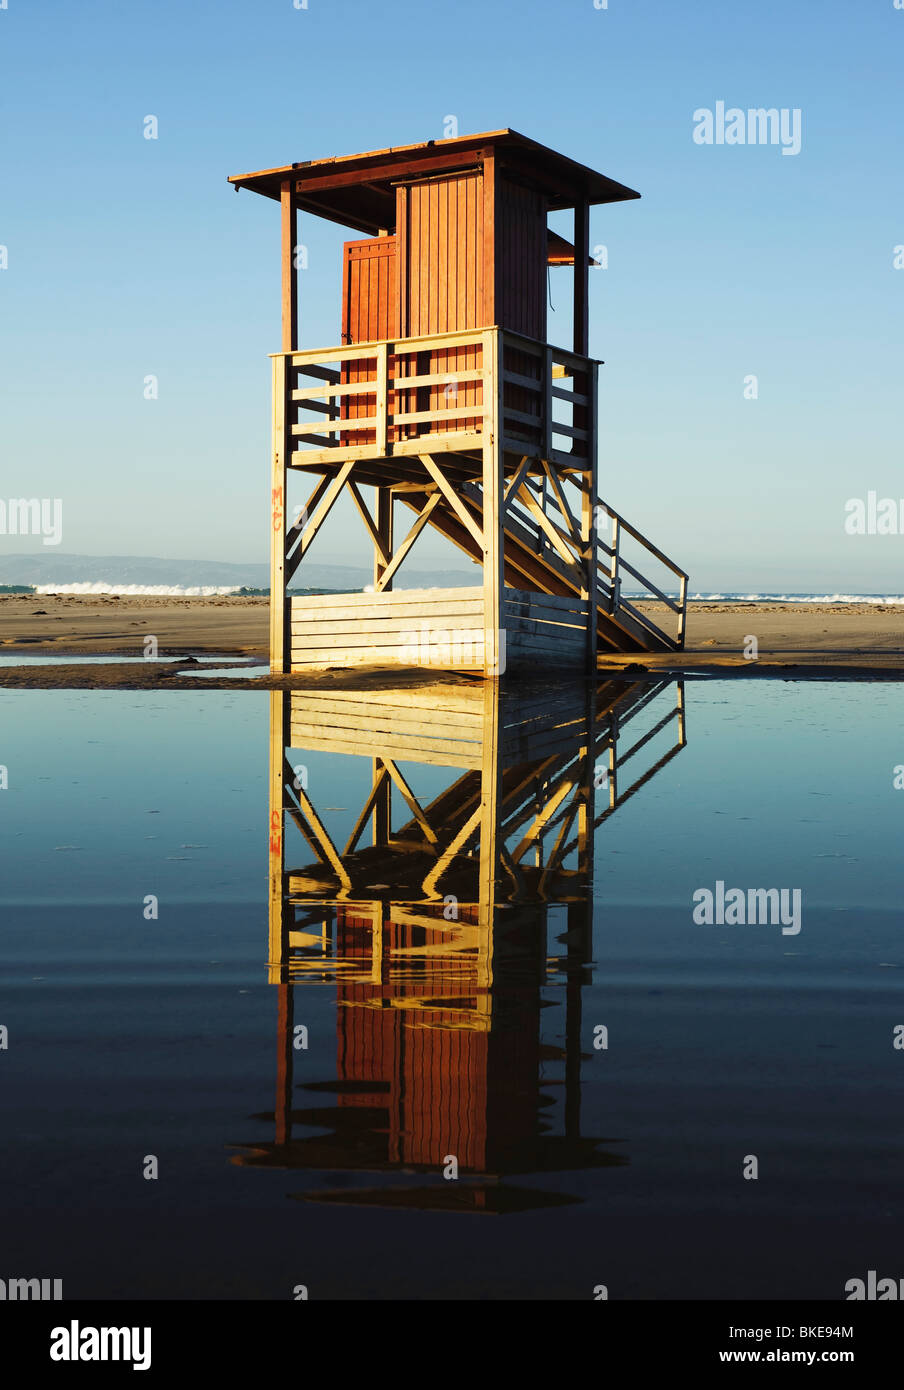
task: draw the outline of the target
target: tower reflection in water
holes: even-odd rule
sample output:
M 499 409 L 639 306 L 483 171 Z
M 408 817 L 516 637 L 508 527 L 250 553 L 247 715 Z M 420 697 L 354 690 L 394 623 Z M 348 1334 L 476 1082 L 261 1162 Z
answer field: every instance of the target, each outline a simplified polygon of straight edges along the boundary
M 592 683 L 566 690 L 446 682 L 382 690 L 274 692 L 271 697 L 269 975 L 278 992 L 277 1093 L 271 1140 L 250 1145 L 232 1161 L 245 1166 L 316 1170 L 320 1182 L 297 1195 L 307 1200 L 438 1209 L 506 1212 L 581 1200 L 548 1187 L 548 1175 L 627 1162 L 581 1130 L 581 1064 L 594 1038 L 582 1028 L 582 989 L 591 976 L 594 832 L 686 745 L 683 683 Z M 299 769 L 301 749 L 369 759 L 369 789 L 345 845 L 333 840 Z M 334 1076 L 314 1076 L 295 1021 L 297 997 L 318 984 L 335 990 L 337 1047 Z M 445 770 L 448 786 L 423 806 L 411 787 L 418 767 Z M 532 1189 L 518 1175 L 545 1175 Z

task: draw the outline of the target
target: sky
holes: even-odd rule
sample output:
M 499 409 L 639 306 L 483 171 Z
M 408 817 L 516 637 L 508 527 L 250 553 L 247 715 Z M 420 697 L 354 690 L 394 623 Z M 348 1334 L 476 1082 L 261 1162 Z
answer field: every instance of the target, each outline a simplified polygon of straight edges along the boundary
M 904 497 L 901 439 L 904 252 L 901 125 L 904 13 L 892 0 L 610 0 L 426 3 L 294 0 L 155 0 L 7 0 L 0 14 L 0 276 L 0 499 L 27 496 L 63 500 L 63 552 L 264 561 L 268 551 L 270 353 L 280 349 L 279 212 L 276 203 L 227 185 L 228 174 L 440 137 L 452 115 L 461 134 L 510 126 L 640 191 L 642 199 L 592 210 L 591 245 L 606 245 L 609 267 L 591 271 L 590 352 L 601 359 L 600 495 L 689 571 L 692 589 L 904 593 L 904 535 L 847 535 L 845 503 L 859 497 Z M 301 273 L 301 347 L 338 343 L 342 229 L 302 216 L 309 268 Z M 800 110 L 801 151 L 785 155 L 780 145 L 697 144 L 694 112 L 724 105 Z M 366 561 L 365 536 L 341 511 L 309 553 L 327 564 Z M 570 271 L 552 271 L 550 340 L 568 341 Z M 425 535 L 410 562 L 467 564 Z M 34 537 L 0 536 L 0 552 L 38 550 Z M 145 116 L 157 116 L 158 139 L 144 139 Z M 144 399 L 146 376 L 158 377 L 158 399 Z

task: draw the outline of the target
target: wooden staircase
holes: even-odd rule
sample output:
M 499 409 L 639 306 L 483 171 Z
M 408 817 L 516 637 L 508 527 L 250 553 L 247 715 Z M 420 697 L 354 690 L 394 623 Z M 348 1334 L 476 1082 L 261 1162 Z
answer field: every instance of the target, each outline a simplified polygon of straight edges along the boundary
M 605 517 L 611 529 L 611 544 L 603 539 L 599 525 L 595 529 L 597 556 L 597 631 L 600 652 L 680 651 L 684 644 L 688 575 L 599 497 L 595 499 L 596 522 Z M 551 542 L 547 532 L 524 503 L 515 498 L 508 503 L 505 521 L 504 575 L 506 584 L 516 589 L 564 596 L 580 594 L 585 581 L 579 561 L 581 545 L 573 519 L 553 491 L 547 491 L 544 500 L 546 513 L 552 505 L 564 524 L 554 526 L 559 546 Z M 478 563 L 482 554 L 473 535 L 443 497 L 430 513 L 429 523 Z M 623 536 L 627 534 L 644 551 L 677 577 L 677 598 L 666 593 L 622 555 Z M 651 614 L 623 595 L 625 576 L 628 586 L 642 591 L 642 600 L 660 605 L 674 617 L 672 633 L 659 624 Z M 478 528 L 482 523 L 482 489 L 478 483 L 462 482 L 458 497 Z M 408 490 L 398 493 L 398 499 L 421 514 L 431 494 Z M 565 554 L 570 552 L 575 559 L 566 561 Z

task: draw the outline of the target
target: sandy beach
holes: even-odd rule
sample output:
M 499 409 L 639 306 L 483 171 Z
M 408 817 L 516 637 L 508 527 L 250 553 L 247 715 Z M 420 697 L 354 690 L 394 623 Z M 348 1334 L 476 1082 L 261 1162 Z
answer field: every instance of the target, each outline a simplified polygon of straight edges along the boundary
M 135 656 L 135 665 L 122 665 L 0 667 L 0 686 L 45 688 L 83 686 L 155 687 L 167 684 L 185 666 L 175 662 L 157 664 L 143 660 L 145 638 L 154 636 L 160 657 L 222 656 L 267 661 L 268 599 L 243 597 L 175 598 L 90 596 L 4 595 L 0 597 L 0 655 L 82 655 Z M 633 670 L 707 672 L 743 676 L 904 676 L 904 607 L 869 604 L 801 605 L 775 603 L 693 603 L 689 605 L 687 643 L 683 653 L 627 655 L 600 658 L 600 669 L 607 674 Z M 751 635 L 758 640 L 758 660 L 743 656 Z M 343 675 L 348 680 L 368 678 L 360 672 Z M 310 678 L 294 677 L 287 683 L 296 684 Z M 253 683 L 274 684 L 267 676 Z M 180 675 L 179 686 L 193 683 Z

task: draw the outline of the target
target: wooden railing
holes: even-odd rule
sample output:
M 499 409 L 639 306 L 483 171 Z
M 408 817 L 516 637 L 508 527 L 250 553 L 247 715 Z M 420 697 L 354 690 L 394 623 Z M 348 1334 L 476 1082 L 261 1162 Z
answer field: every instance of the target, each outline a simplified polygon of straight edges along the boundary
M 578 467 L 596 456 L 597 394 L 598 363 L 594 360 L 506 331 L 503 335 L 503 447 L 509 452 L 533 455 L 565 466 Z
M 380 458 L 431 451 L 478 452 L 488 435 L 500 434 L 504 450 L 579 467 L 595 454 L 597 362 L 493 327 L 485 330 L 367 343 L 273 355 L 284 362 L 283 386 L 293 441 L 291 462 L 294 467 L 313 468 L 350 459 Z
M 652 637 L 654 644 L 675 650 L 683 649 L 685 637 L 688 575 L 617 512 L 597 496 L 593 510 L 593 533 L 596 549 L 597 607 L 641 640 Z M 549 524 L 541 526 L 535 513 L 515 495 L 507 501 L 506 536 L 538 556 L 544 565 L 577 591 L 584 587 L 584 549 L 574 516 L 566 507 L 562 488 L 543 489 L 543 505 Z M 652 562 L 677 578 L 677 595 L 668 593 L 639 567 L 649 568 Z M 480 505 L 480 493 L 476 486 L 466 483 L 461 488 L 462 496 Z M 624 537 L 630 537 L 637 564 L 624 554 Z M 603 534 L 611 526 L 611 545 Z M 628 599 L 623 589 L 633 591 Z
M 653 637 L 676 650 L 683 649 L 685 637 L 688 575 L 610 506 L 597 497 L 595 507 L 595 532 L 597 539 L 597 580 L 599 605 L 617 619 L 622 614 Z M 668 594 L 625 558 L 622 552 L 622 538 L 625 534 L 631 537 L 647 557 L 651 557 L 678 578 L 677 598 Z M 671 633 L 657 623 L 649 611 L 650 604 L 657 604 L 676 617 Z M 602 537 L 601 520 L 604 515 L 611 519 L 611 546 Z M 622 591 L 626 575 L 628 588 L 641 590 L 631 602 Z M 644 611 L 636 606 L 638 599 L 648 605 Z

